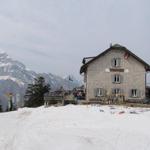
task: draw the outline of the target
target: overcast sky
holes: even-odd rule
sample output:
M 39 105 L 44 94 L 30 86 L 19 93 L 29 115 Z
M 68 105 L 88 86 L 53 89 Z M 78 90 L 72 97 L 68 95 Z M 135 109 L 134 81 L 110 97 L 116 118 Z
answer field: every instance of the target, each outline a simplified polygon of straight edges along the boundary
M 39 72 L 50 72 L 62 76 L 73 74 L 79 78 L 79 71 L 81 64 L 82 58 L 86 56 L 94 56 L 100 53 L 109 47 L 110 43 L 118 43 L 125 46 L 149 63 L 150 63 L 150 0 L 0 0 L 0 48 L 7 52 L 12 57 L 24 63 L 29 68 Z

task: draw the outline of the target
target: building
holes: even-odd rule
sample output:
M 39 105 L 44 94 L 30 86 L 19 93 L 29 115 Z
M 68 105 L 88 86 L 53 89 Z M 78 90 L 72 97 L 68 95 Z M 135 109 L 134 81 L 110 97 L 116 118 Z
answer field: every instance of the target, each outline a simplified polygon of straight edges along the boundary
M 150 72 L 150 65 L 134 54 L 125 47 L 118 44 L 114 44 L 116 45 L 112 45 L 106 50 L 97 56 L 93 57 L 89 57 L 83 58 L 83 65 L 82 65 L 79 73 L 84 74 L 84 78 L 86 94 L 86 100 L 88 101 L 106 99 L 107 101 L 110 97 L 111 99 L 115 99 L 120 96 L 124 99 L 122 100 L 139 102 L 144 100 L 146 96 L 146 75 L 149 70 Z

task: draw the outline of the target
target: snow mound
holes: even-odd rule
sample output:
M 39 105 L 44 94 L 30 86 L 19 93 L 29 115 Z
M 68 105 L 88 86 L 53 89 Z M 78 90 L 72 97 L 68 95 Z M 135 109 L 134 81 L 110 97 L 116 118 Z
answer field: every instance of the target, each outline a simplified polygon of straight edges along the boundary
M 3 150 L 63 150 L 150 150 L 150 134 L 149 130 L 150 120 L 150 109 L 142 108 L 130 108 L 111 106 L 77 106 L 69 105 L 62 107 L 51 107 L 47 108 L 41 107 L 33 109 L 34 108 L 26 108 L 20 109 L 16 112 L 13 112 L 0 114 L 0 128 L 3 130 L 0 130 L 0 149 Z M 135 112 L 137 113 L 130 113 Z

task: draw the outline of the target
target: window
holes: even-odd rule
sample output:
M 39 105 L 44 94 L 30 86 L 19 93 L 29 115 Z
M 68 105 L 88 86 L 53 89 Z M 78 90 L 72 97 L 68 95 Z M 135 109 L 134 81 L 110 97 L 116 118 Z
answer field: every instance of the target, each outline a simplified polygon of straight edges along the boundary
M 115 89 L 112 89 L 112 94 L 118 95 L 116 94 L 121 94 L 121 89 L 117 88 L 113 88 Z
M 112 67 L 120 67 L 121 63 L 121 58 L 113 58 L 112 61 Z
M 118 84 L 122 82 L 123 81 L 123 77 L 121 75 L 117 74 L 116 74 L 112 76 L 112 82 Z
M 136 98 L 141 96 L 139 95 L 140 93 L 140 91 L 136 89 L 131 89 L 131 97 Z
M 102 88 L 96 88 L 95 91 L 95 97 L 101 97 L 105 95 L 105 90 Z

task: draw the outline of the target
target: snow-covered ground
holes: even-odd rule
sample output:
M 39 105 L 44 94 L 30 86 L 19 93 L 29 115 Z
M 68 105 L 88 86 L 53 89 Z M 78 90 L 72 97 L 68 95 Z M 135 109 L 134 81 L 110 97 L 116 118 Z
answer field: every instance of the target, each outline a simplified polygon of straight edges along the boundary
M 62 107 L 55 107 L 43 108 L 43 107 L 32 109 L 27 108 L 21 109 L 15 112 L 3 113 L 0 114 L 0 150 L 150 150 L 150 109 L 142 108 L 129 108 L 113 106 L 77 106 L 69 105 Z

